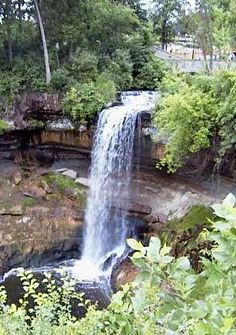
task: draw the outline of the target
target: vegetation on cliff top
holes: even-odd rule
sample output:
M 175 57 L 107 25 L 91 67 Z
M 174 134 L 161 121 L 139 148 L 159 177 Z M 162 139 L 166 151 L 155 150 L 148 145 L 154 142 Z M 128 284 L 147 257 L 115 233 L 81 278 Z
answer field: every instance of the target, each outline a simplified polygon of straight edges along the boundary
M 166 77 L 163 83 L 162 90 L 162 97 L 158 103 L 155 113 L 155 123 L 159 131 L 159 137 L 163 136 L 168 138 L 165 156 L 161 161 L 158 166 L 159 167 L 166 165 L 169 171 L 173 172 L 183 165 L 188 156 L 205 149 L 205 157 L 209 156 L 211 161 L 213 158 L 219 170 L 226 163 L 230 161 L 234 153 L 236 142 L 235 131 L 236 127 L 235 116 L 236 107 L 235 103 L 236 99 L 236 71 L 222 70 L 209 76 L 205 75 L 199 75 L 191 76 L 178 73 Z

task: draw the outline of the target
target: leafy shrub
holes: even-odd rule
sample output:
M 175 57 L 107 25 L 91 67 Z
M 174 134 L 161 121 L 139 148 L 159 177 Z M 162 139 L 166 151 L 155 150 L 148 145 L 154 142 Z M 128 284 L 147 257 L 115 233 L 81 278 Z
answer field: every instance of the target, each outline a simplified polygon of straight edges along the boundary
M 97 56 L 93 53 L 89 51 L 82 51 L 78 49 L 72 59 L 69 65 L 67 66 L 70 74 L 76 81 L 83 82 L 88 82 L 96 79 L 98 75 L 98 60 Z
M 186 84 L 182 84 L 180 92 L 164 96 L 157 107 L 155 121 L 160 132 L 158 136 L 168 136 L 168 141 L 166 145 L 166 153 L 164 159 L 161 160 L 160 165 L 167 165 L 170 172 L 174 172 L 177 168 L 181 167 L 185 158 L 190 154 L 199 151 L 200 149 L 209 147 L 211 143 L 210 141 L 210 137 L 214 123 L 216 110 L 214 100 L 210 94 L 204 93 L 194 87 L 190 87 Z
M 173 172 L 177 169 L 182 166 L 186 158 L 191 154 L 199 151 L 203 149 L 210 148 L 215 160 L 215 164 L 219 164 L 231 153 L 235 150 L 236 142 L 235 132 L 236 126 L 236 107 L 235 103 L 236 99 L 236 76 L 235 72 L 227 71 L 221 71 L 211 76 L 197 75 L 193 77 L 178 74 L 166 77 L 163 81 L 162 91 L 162 95 L 155 112 L 155 123 L 159 131 L 160 136 L 168 137 L 165 157 L 157 166 L 167 165 L 169 171 Z
M 26 58 L 28 59 L 15 59 L 13 66 L 11 70 L 7 69 L 1 70 L 0 87 L 0 97 L 4 100 L 5 104 L 10 104 L 18 94 L 20 94 L 28 90 L 32 91 L 35 90 L 46 90 L 47 88 L 44 78 L 44 70 L 42 66 L 37 64 L 41 64 L 41 60 Z
M 65 97 L 63 104 L 65 110 L 70 117 L 77 121 L 82 122 L 91 121 L 96 115 L 106 104 L 114 99 L 116 94 L 116 90 L 115 85 L 111 80 L 108 80 L 102 75 L 97 78 L 97 81 L 93 81 L 86 83 L 79 83 L 68 90 Z
M 4 120 L 0 120 L 0 134 L 7 130 L 9 126 L 8 125 Z
M 160 83 L 164 77 L 167 71 L 167 66 L 165 62 L 159 59 L 155 56 L 154 55 L 150 55 L 147 62 L 144 64 L 135 79 L 135 86 L 139 88 L 146 89 L 155 89 L 159 88 L 160 84 Z
M 105 72 L 105 73 L 109 79 L 110 78 L 115 84 L 117 89 L 123 90 L 132 88 L 133 79 L 132 74 L 133 68 L 133 64 L 128 50 L 125 50 L 117 49 L 110 64 Z
M 55 70 L 52 74 L 50 85 L 53 89 L 63 91 L 68 87 L 71 81 L 69 71 L 65 68 L 62 68 Z
M 231 193 L 224 201 L 222 205 L 217 204 L 212 207 L 216 216 L 221 217 L 220 221 L 212 222 L 213 229 L 212 233 L 206 230 L 202 235 L 202 239 L 206 239 L 213 241 L 213 248 L 207 258 L 202 258 L 203 268 L 203 272 L 197 274 L 192 270 L 188 259 L 184 257 L 176 259 L 171 258 L 168 254 L 170 249 L 164 245 L 161 249 L 161 244 L 159 238 L 152 238 L 148 248 L 144 247 L 139 243 L 130 240 L 129 243 L 132 248 L 136 250 L 132 258 L 133 262 L 141 268 L 141 272 L 137 280 L 139 289 L 134 292 L 133 305 L 137 312 L 143 316 L 143 319 L 155 320 L 156 334 L 189 334 L 193 335 L 235 334 L 236 328 L 234 302 L 236 297 L 235 278 L 235 257 L 233 256 L 236 251 L 236 234 L 235 225 L 236 219 L 235 198 Z

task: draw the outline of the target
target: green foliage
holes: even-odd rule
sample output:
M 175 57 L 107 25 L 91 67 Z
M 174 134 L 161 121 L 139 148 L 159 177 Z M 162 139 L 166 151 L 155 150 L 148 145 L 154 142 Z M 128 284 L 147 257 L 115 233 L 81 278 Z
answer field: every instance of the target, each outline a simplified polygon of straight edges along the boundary
M 0 134 L 7 130 L 9 127 L 7 123 L 3 120 L 0 120 Z
M 79 83 L 68 90 L 65 97 L 63 105 L 65 110 L 69 116 L 75 120 L 82 122 L 91 121 L 96 115 L 107 103 L 115 99 L 116 91 L 115 84 L 111 80 L 107 80 L 105 76 L 101 75 L 97 79 L 96 81 L 81 84 Z
M 167 165 L 169 171 L 173 173 L 177 169 L 182 166 L 186 158 L 191 154 L 210 147 L 214 153 L 215 162 L 219 162 L 229 153 L 235 148 L 236 142 L 235 133 L 236 125 L 235 120 L 236 76 L 234 71 L 221 71 L 211 76 L 197 75 L 193 77 L 178 74 L 172 77 L 168 77 L 163 81 L 162 96 L 156 109 L 155 116 L 155 123 L 159 131 L 159 137 L 166 136 L 168 139 L 165 158 L 157 166 Z M 215 142 L 220 144 L 213 148 Z
M 35 198 L 27 197 L 23 199 L 22 204 L 23 208 L 30 207 L 34 206 L 37 202 Z
M 173 172 L 183 164 L 183 160 L 188 155 L 210 146 L 210 137 L 214 123 L 213 122 L 216 111 L 214 101 L 210 94 L 202 92 L 194 87 L 192 87 L 187 84 L 181 86 L 181 90 L 173 94 L 167 95 L 162 98 L 156 111 L 156 116 L 155 120 L 161 135 L 168 135 L 168 142 L 166 146 L 166 154 L 160 165 L 167 165 L 170 172 Z
M 6 294 L 3 288 L 0 292 L 0 304 L 1 308 L 0 315 L 0 335 L 22 335 L 57 334 L 62 332 L 68 334 L 75 334 L 73 331 L 73 323 L 77 320 L 70 314 L 71 302 L 72 299 L 76 299 L 78 306 L 83 302 L 83 295 L 76 292 L 75 287 L 75 282 L 65 274 L 61 274 L 62 287 L 57 285 L 55 280 L 50 273 L 45 273 L 42 283 L 46 289 L 42 292 L 38 290 L 40 285 L 32 273 L 28 271 L 25 271 L 19 274 L 22 284 L 24 295 L 17 306 L 13 304 L 9 306 L 5 305 L 6 299 Z M 33 307 L 29 306 L 29 301 L 33 302 Z
M 185 1 L 167 0 L 153 0 L 154 8 L 153 13 L 154 29 L 160 41 L 163 49 L 169 42 L 174 40 L 175 31 L 177 27 L 178 19 L 181 13 L 181 11 L 186 3 Z
M 11 103 L 17 95 L 22 93 L 26 91 L 41 91 L 47 88 L 44 82 L 43 73 L 43 67 L 40 65 L 41 59 L 37 57 L 36 59 L 30 58 L 24 59 L 20 59 L 22 58 L 15 59 L 12 69 L 3 69 L 0 73 L 0 96 L 4 99 L 6 104 Z
M 147 62 L 145 62 L 140 70 L 140 71 L 135 79 L 135 86 L 139 88 L 146 89 L 158 89 L 162 80 L 166 74 L 168 70 L 166 63 L 155 56 L 151 54 L 148 58 Z
M 117 49 L 114 55 L 110 64 L 105 72 L 105 75 L 112 80 L 115 84 L 117 89 L 128 89 L 132 88 L 133 80 L 132 71 L 133 73 L 133 63 L 132 63 L 130 54 L 128 50 L 125 50 Z
M 74 79 L 80 82 L 86 82 L 95 80 L 98 74 L 98 57 L 94 53 L 87 51 L 86 50 L 82 51 L 78 49 L 67 66 L 71 75 L 75 78 Z
M 187 230 L 196 227 L 197 225 L 210 226 L 209 219 L 213 219 L 213 216 L 211 208 L 200 205 L 194 205 L 181 219 L 177 219 L 169 221 L 164 228 L 164 230 L 166 229 L 170 229 L 174 230 L 176 234 L 183 232 Z
M 50 84 L 51 87 L 56 90 L 63 91 L 69 86 L 70 86 L 71 81 L 70 74 L 68 70 L 64 68 L 59 68 L 61 69 L 58 69 L 53 72 Z
M 44 176 L 44 179 L 49 186 L 56 189 L 63 194 L 67 194 L 74 199 L 74 198 L 79 200 L 82 205 L 84 205 L 85 200 L 84 191 L 79 184 L 76 184 L 74 180 L 66 176 L 59 174 L 48 174 Z

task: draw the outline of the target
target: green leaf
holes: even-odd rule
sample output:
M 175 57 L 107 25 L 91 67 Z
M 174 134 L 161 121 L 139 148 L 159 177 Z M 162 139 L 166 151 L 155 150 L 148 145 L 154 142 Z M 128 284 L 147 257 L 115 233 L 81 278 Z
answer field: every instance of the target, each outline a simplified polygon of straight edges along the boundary
M 132 260 L 133 258 L 138 259 L 142 258 L 142 253 L 140 252 L 135 252 L 132 256 Z
M 157 237 L 151 237 L 148 248 L 147 249 L 147 257 L 151 260 L 155 262 L 160 260 L 160 254 L 161 242 L 159 238 Z
M 233 325 L 235 320 L 235 318 L 231 318 L 227 317 L 224 319 L 224 323 L 222 324 L 225 324 L 221 327 L 221 331 L 225 334 L 229 332 Z
M 134 239 L 127 239 L 127 242 L 128 246 L 134 250 L 136 250 L 140 251 L 144 248 L 143 247 L 142 243 Z
M 235 203 L 236 200 L 234 195 L 231 193 L 229 193 L 225 199 L 224 198 L 223 205 L 226 205 L 232 208 L 234 207 Z
M 228 222 L 223 221 L 219 221 L 213 224 L 213 226 L 214 228 L 221 231 L 226 230 L 231 228 L 231 224 Z
M 216 204 L 211 206 L 214 211 L 214 212 L 218 217 L 222 218 L 226 218 L 228 214 L 229 215 L 230 214 L 229 210 L 224 206 L 220 204 Z
M 183 270 L 188 270 L 190 267 L 190 262 L 188 258 L 186 257 L 181 257 L 177 259 L 176 264 L 177 262 L 177 267 Z

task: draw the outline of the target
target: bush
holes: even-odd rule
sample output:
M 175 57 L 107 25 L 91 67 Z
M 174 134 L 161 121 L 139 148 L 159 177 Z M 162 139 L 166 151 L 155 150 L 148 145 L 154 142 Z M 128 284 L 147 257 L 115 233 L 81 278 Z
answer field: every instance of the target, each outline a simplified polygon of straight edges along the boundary
M 91 121 L 102 108 L 109 102 L 115 99 L 116 94 L 116 90 L 115 85 L 111 80 L 108 80 L 102 75 L 97 78 L 97 81 L 92 81 L 88 83 L 79 83 L 75 86 L 71 87 L 67 92 L 63 104 L 64 108 L 67 114 L 72 118 L 80 122 L 87 122 Z
M 7 123 L 3 120 L 0 120 L 0 134 L 7 130 L 9 127 Z
M 63 91 L 69 86 L 72 81 L 70 77 L 69 71 L 65 68 L 61 68 L 54 71 L 53 71 L 51 80 L 50 85 L 53 89 L 61 91 Z
M 236 131 L 236 73 L 229 71 L 221 71 L 211 76 L 197 75 L 193 77 L 178 74 L 166 77 L 163 81 L 162 90 L 162 96 L 156 108 L 155 115 L 155 123 L 160 135 L 168 138 L 165 157 L 157 166 L 167 165 L 169 171 L 173 172 L 177 169 L 182 166 L 186 158 L 191 154 L 207 148 L 211 150 L 215 163 L 219 166 L 224 159 L 234 152 L 236 144 L 235 129 Z
M 98 60 L 97 56 L 93 53 L 89 51 L 82 51 L 78 49 L 72 59 L 70 63 L 67 67 L 70 74 L 76 81 L 83 82 L 87 82 L 92 81 L 96 79 L 98 75 Z
M 160 132 L 158 136 L 168 136 L 168 141 L 166 145 L 166 153 L 164 159 L 162 159 L 159 166 L 167 165 L 170 172 L 174 172 L 177 168 L 181 167 L 186 157 L 190 154 L 199 151 L 200 149 L 209 147 L 211 143 L 210 138 L 214 124 L 216 109 L 214 100 L 211 96 L 185 84 L 185 86 L 182 85 L 180 92 L 164 96 L 157 107 L 155 121 Z
M 159 59 L 155 56 L 154 55 L 150 55 L 147 62 L 145 63 L 138 74 L 135 79 L 135 86 L 139 88 L 146 89 L 154 89 L 152 90 L 159 88 L 160 84 L 162 80 L 166 74 L 167 70 L 167 66 L 164 61 L 163 61 Z
M 44 74 L 44 68 L 40 65 L 42 60 L 40 58 L 35 60 L 35 59 L 28 58 L 26 59 L 15 59 L 13 65 L 12 70 L 6 69 L 1 72 L 0 85 L 0 94 L 5 104 L 9 104 L 13 102 L 14 99 L 17 95 L 29 90 L 29 91 L 40 90 L 38 91 L 49 89 L 45 83 Z
M 105 72 L 106 76 L 112 80 L 115 84 L 117 89 L 122 90 L 128 89 L 132 88 L 133 79 L 132 74 L 133 68 L 133 64 L 128 50 L 124 50 L 118 49 L 115 53 L 113 58 L 110 64 Z

